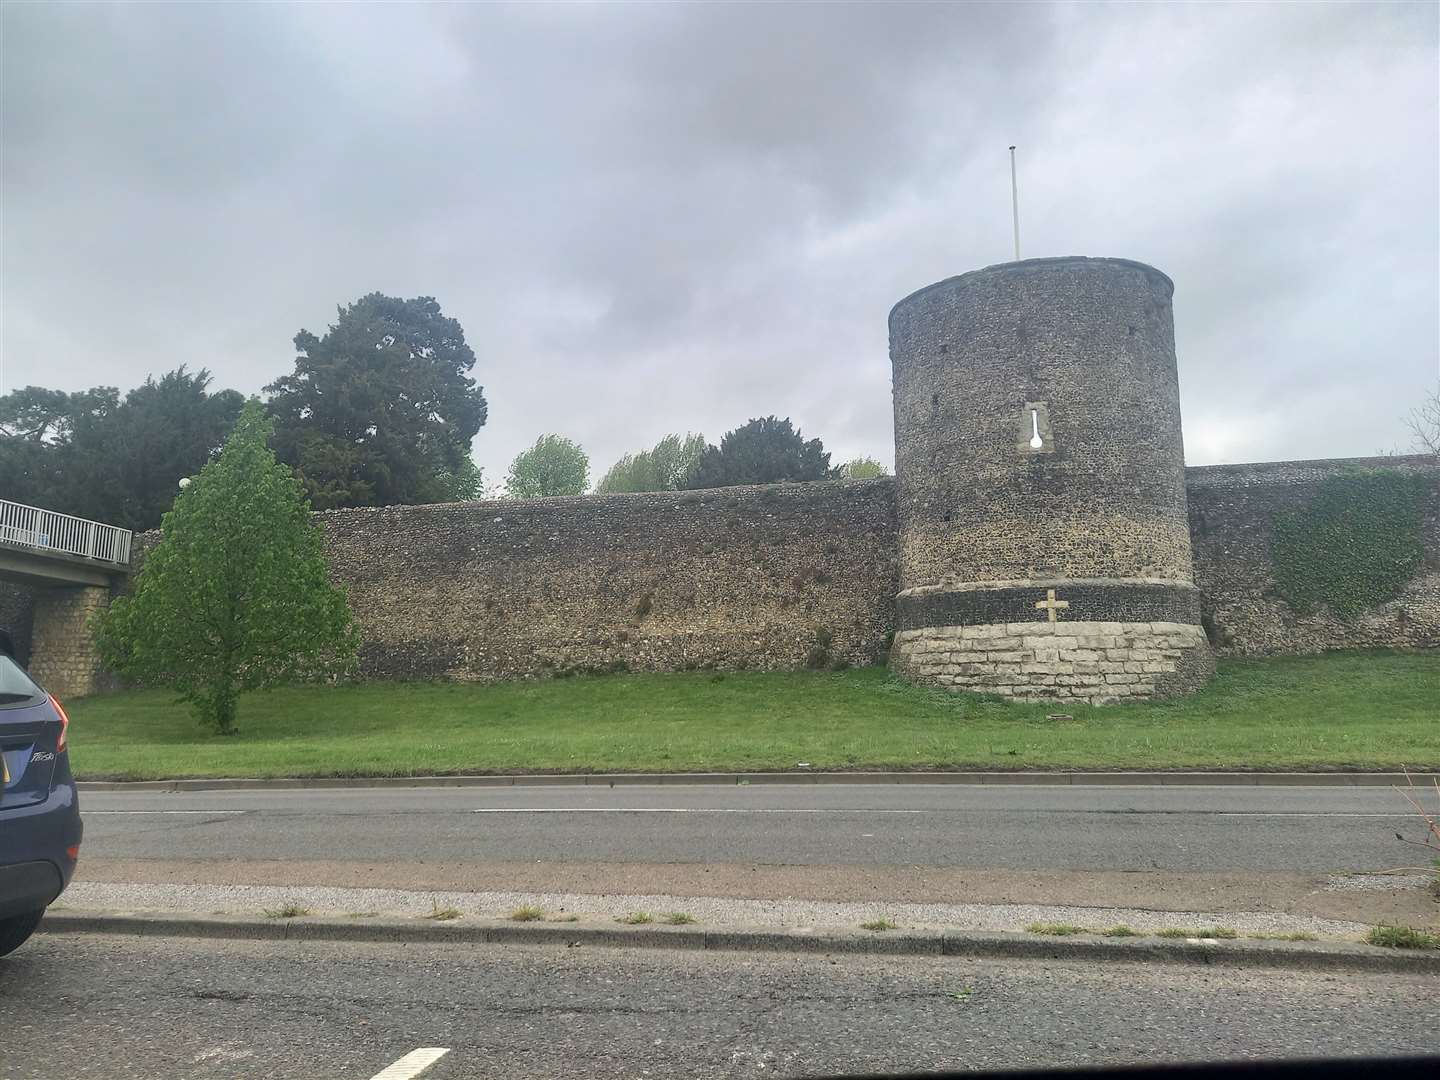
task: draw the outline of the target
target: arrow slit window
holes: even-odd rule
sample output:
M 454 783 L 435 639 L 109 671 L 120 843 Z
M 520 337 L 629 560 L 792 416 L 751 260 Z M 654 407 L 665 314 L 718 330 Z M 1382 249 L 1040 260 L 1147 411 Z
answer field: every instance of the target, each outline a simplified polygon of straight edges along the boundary
M 1017 439 L 1017 450 L 1024 455 L 1053 453 L 1055 448 L 1047 403 L 1026 401 L 1019 417 Z

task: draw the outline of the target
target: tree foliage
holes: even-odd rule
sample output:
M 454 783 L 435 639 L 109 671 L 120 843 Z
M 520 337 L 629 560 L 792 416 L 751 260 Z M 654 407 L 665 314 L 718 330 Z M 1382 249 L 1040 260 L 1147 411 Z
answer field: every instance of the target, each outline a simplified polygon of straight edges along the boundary
M 785 482 L 823 480 L 834 476 L 829 463 L 830 456 L 819 439 L 805 440 L 788 418 L 780 420 L 772 416 L 752 420 L 724 436 L 719 446 L 708 445 L 685 486 L 690 489 Z
M 589 463 L 587 455 L 577 443 L 556 434 L 546 434 L 539 437 L 533 446 L 517 455 L 510 467 L 506 482 L 506 491 L 510 498 L 524 499 L 553 496 L 570 496 L 583 494 L 588 484 Z
M 209 393 L 210 373 L 204 368 L 190 374 L 183 365 L 128 392 L 122 401 L 117 388 L 103 387 L 72 393 L 31 386 L 0 397 L 0 474 L 6 478 L 5 497 L 135 530 L 154 528 L 174 498 L 179 479 L 199 471 L 221 445 L 240 412 L 244 398 L 232 389 Z
M 840 478 L 856 480 L 861 479 L 872 479 L 889 475 L 888 471 L 884 465 L 877 460 L 869 457 L 860 457 L 851 460 L 840 466 L 838 471 Z
M 488 417 L 484 391 L 467 374 L 476 362 L 458 320 L 444 316 L 434 297 L 401 300 L 376 292 L 339 309 L 337 321 L 322 338 L 302 329 L 293 340 L 298 351 L 294 371 L 265 387 L 276 425 L 275 446 L 280 459 L 293 467 L 316 508 L 425 502 L 439 492 L 446 497 L 468 475 L 471 441 Z
M 358 641 L 343 591 L 329 583 L 321 530 L 312 520 L 300 483 L 267 446 L 273 428 L 258 400 L 247 404 L 222 452 L 179 495 L 163 521 L 163 539 L 145 556 L 131 595 L 119 597 L 97 621 L 97 639 L 103 658 L 113 669 L 141 683 L 171 687 L 221 734 L 234 733 L 238 695 L 247 690 L 347 669 L 353 663 Z
M 688 433 L 683 437 L 677 434 L 667 434 L 651 449 L 625 455 L 615 462 L 596 486 L 597 493 L 612 493 L 678 490 L 684 488 L 697 465 L 706 445 L 703 435 Z

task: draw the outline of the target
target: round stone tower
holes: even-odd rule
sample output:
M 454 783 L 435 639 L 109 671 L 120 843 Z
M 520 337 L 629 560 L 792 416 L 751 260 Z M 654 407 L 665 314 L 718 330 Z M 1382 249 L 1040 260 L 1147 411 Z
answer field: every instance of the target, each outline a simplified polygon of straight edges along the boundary
M 1073 257 L 1029 260 L 993 266 L 934 284 L 900 301 L 890 314 L 901 562 L 893 667 L 912 680 L 1013 697 L 1102 701 L 1171 695 L 1197 689 L 1214 671 L 1193 579 L 1169 277 L 1151 267 L 1127 260 Z

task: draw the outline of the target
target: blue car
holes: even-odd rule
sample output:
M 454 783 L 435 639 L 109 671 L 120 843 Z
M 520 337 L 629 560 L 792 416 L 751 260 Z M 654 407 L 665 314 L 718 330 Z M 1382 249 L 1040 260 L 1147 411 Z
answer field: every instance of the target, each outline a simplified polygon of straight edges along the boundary
M 59 702 L 37 685 L 17 662 L 10 636 L 0 629 L 0 763 L 0 910 L 0 957 L 20 946 L 37 927 L 46 908 L 66 888 L 75 870 L 82 833 L 76 788 L 70 770 L 66 739 L 69 720 Z

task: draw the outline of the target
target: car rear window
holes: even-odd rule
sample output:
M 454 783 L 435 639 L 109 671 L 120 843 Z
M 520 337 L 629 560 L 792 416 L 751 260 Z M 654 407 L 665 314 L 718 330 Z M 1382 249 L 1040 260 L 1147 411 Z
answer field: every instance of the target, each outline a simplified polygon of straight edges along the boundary
M 0 652 L 0 708 L 35 704 L 44 698 L 43 692 L 11 657 Z

